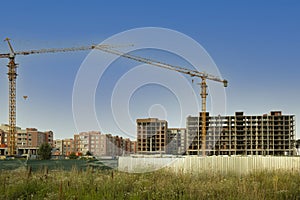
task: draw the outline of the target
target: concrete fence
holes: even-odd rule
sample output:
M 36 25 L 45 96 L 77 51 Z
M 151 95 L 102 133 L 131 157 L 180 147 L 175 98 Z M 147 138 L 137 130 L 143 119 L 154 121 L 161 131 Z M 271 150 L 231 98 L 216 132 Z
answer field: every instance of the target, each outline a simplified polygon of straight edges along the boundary
M 148 172 L 157 170 L 162 168 L 166 168 L 172 171 L 177 172 L 199 173 L 204 172 L 232 173 L 243 174 L 255 171 L 266 170 L 287 170 L 300 171 L 300 157 L 285 157 L 263 156 L 232 156 L 228 157 L 218 156 L 201 157 L 193 156 L 188 156 L 184 157 L 177 158 L 173 157 L 119 157 L 118 166 L 118 170 L 123 171 L 137 173 Z

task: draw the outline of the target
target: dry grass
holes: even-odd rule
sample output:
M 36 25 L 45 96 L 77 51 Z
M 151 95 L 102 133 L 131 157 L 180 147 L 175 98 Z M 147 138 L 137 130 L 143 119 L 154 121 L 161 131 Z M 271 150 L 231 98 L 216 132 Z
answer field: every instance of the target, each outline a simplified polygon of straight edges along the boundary
M 13 171 L 1 171 L 0 180 L 0 199 L 79 199 L 163 199 L 252 199 L 300 199 L 300 174 L 295 172 L 286 172 L 282 171 L 270 172 L 262 172 L 254 173 L 240 177 L 235 175 L 207 174 L 176 174 L 162 170 L 157 172 L 140 174 L 130 174 L 110 170 L 106 171 L 97 171 L 90 169 L 84 171 L 80 171 L 75 169 L 71 171 L 52 171 L 42 170 L 35 172 L 30 172 L 24 168 Z

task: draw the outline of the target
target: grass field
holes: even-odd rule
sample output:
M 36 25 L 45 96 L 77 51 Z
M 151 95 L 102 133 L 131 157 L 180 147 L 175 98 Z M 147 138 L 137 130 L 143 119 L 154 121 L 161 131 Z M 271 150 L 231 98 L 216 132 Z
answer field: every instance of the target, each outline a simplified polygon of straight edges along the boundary
M 85 170 L 79 170 L 75 168 L 69 171 L 57 170 L 47 170 L 43 169 L 33 172 L 23 167 L 16 170 L 2 170 L 0 177 L 0 199 L 79 199 L 162 199 L 252 199 L 300 199 L 300 173 L 279 171 L 275 172 L 264 172 L 254 173 L 241 177 L 234 175 L 206 174 L 175 174 L 162 170 L 151 173 L 135 174 L 131 174 L 119 172 L 112 170 L 101 170 L 89 168 Z

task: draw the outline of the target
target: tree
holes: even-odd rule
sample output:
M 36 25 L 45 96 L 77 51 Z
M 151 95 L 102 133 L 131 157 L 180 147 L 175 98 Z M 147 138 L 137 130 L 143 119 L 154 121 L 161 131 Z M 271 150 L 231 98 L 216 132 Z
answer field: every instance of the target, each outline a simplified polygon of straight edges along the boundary
M 38 150 L 38 154 L 41 160 L 49 160 L 51 157 L 51 152 L 52 148 L 50 144 L 46 143 L 42 143 L 44 144 L 41 144 Z
M 300 139 L 299 139 L 297 140 L 296 141 L 296 148 L 300 148 Z
M 73 152 L 69 155 L 69 159 L 77 159 L 79 157 Z
M 92 153 L 89 151 L 87 151 L 86 154 L 86 156 L 92 156 Z

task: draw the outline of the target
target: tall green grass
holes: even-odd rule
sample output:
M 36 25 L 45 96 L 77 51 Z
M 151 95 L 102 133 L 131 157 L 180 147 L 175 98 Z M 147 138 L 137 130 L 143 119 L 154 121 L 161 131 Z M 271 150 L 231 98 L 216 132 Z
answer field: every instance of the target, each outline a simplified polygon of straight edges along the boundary
M 131 174 L 110 170 L 104 171 L 91 169 L 81 170 L 74 169 L 70 171 L 56 171 L 40 170 L 36 172 L 32 172 L 24 168 L 12 171 L 1 171 L 0 178 L 0 199 L 54 199 L 52 200 L 62 199 L 138 199 L 229 199 L 300 199 L 300 174 L 296 172 L 279 171 L 269 172 L 259 172 L 246 175 L 240 177 L 232 174 L 225 175 L 209 173 L 195 174 L 185 174 L 181 173 L 177 174 L 162 170 L 151 173 L 135 174 Z

